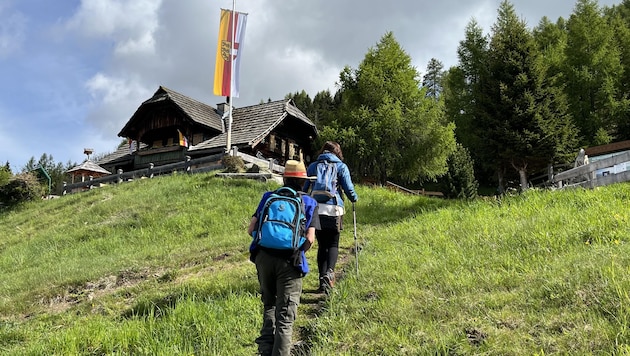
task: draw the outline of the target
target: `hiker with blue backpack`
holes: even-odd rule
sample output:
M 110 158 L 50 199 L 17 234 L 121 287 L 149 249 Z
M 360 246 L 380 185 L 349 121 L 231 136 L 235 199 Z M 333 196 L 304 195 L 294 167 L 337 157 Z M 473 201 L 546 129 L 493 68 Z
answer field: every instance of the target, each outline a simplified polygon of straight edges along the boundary
M 339 144 L 328 140 L 323 146 L 316 160 L 310 164 L 307 170 L 307 175 L 317 177 L 314 181 L 306 180 L 303 191 L 308 192 L 318 202 L 319 210 L 319 216 L 321 228 L 316 231 L 316 237 L 318 244 L 317 260 L 320 286 L 320 292 L 329 292 L 335 282 L 335 267 L 337 262 L 340 232 L 343 228 L 344 203 L 343 196 L 344 192 L 353 204 L 358 200 L 358 196 L 354 188 L 348 167 L 343 161 L 343 154 Z
M 309 196 L 300 192 L 306 180 L 313 177 L 307 177 L 304 163 L 293 160 L 287 160 L 283 176 L 284 185 L 277 190 L 265 192 L 248 227 L 248 234 L 253 238 L 250 248 L 250 259 L 256 266 L 263 306 L 263 323 L 257 342 L 259 355 L 290 355 L 293 327 L 302 291 L 302 279 L 309 270 L 305 253 L 315 241 L 315 231 L 320 228 L 317 202 Z

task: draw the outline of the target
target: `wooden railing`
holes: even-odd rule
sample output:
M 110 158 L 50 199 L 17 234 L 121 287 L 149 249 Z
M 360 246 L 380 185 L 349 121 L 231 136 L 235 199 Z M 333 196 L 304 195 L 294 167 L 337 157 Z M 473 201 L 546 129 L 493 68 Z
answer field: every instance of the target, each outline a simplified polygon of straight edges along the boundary
M 564 171 L 554 175 L 552 181 L 557 188 L 574 187 L 580 187 L 593 188 L 626 181 L 630 180 L 630 171 L 624 171 L 616 174 L 612 173 L 604 176 L 596 176 L 596 171 L 605 168 L 614 166 L 626 162 L 630 162 L 630 151 L 604 159 L 600 160 L 581 166 Z
M 388 181 L 386 181 L 386 186 L 407 193 L 415 195 L 419 195 L 432 196 L 443 197 L 443 193 L 434 191 L 426 191 L 425 189 L 417 190 L 412 190 L 396 184 L 392 182 Z
M 184 161 L 164 165 L 156 166 L 152 163 L 146 168 L 128 172 L 124 172 L 120 168 L 117 173 L 97 178 L 90 177 L 87 181 L 69 184 L 64 181 L 63 191 L 63 195 L 75 192 L 92 189 L 98 187 L 102 184 L 120 183 L 142 178 L 152 178 L 156 176 L 180 172 L 188 174 L 202 173 L 225 168 L 220 160 L 226 155 L 222 153 L 195 159 L 191 159 L 188 155 Z M 240 152 L 235 147 L 230 151 L 230 155 L 240 157 L 246 162 L 255 164 L 261 167 L 268 167 L 269 171 L 273 173 L 284 173 L 284 167 L 274 163 L 273 159 L 265 160 Z

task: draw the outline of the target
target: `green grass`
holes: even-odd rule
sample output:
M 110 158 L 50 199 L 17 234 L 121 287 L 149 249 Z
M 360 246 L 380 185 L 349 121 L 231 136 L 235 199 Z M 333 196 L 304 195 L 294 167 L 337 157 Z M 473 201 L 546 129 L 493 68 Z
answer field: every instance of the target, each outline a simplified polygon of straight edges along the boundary
M 360 199 L 356 206 L 359 253 L 359 275 L 355 270 L 355 257 L 349 254 L 354 243 L 351 209 L 346 216 L 342 236 L 341 277 L 331 295 L 325 300 L 308 292 L 304 295 L 296 325 L 296 338 L 303 338 L 314 355 L 421 355 L 425 354 L 468 355 L 630 354 L 630 276 L 630 234 L 630 184 L 619 184 L 594 190 L 530 191 L 519 196 L 463 202 L 405 195 L 381 188 L 357 187 Z M 226 180 L 207 175 L 179 175 L 110 186 L 49 201 L 34 202 L 0 216 L 0 353 L 6 355 L 252 355 L 256 349 L 254 341 L 260 327 L 261 311 L 255 267 L 248 259 L 247 223 L 263 192 L 276 186 L 248 180 Z M 305 291 L 317 286 L 315 250 L 307 253 L 314 271 L 305 278 Z

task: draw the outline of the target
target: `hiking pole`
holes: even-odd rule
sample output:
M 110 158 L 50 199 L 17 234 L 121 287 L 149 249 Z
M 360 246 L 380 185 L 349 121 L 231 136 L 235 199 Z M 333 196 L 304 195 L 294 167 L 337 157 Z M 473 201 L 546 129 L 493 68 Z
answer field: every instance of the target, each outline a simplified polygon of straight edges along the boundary
M 355 250 L 356 270 L 357 276 L 358 278 L 359 271 L 359 267 L 358 254 L 359 250 L 358 249 L 357 234 L 356 213 L 355 204 L 356 203 L 352 202 L 353 214 L 354 235 Z

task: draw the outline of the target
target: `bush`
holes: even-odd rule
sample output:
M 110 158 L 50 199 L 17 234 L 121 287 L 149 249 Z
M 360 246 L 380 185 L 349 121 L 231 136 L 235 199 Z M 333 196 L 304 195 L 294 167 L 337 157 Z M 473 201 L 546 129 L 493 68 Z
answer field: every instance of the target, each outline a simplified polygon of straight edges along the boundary
M 0 186 L 0 201 L 3 205 L 12 206 L 27 201 L 40 199 L 46 195 L 47 189 L 40 183 L 35 175 L 31 173 L 22 173 L 10 178 L 7 184 Z
M 474 175 L 473 161 L 467 149 L 458 143 L 456 149 L 448 159 L 448 171 L 442 179 L 440 186 L 441 192 L 448 198 L 469 199 L 473 199 L 477 197 L 478 183 Z
M 227 173 L 241 173 L 245 172 L 245 166 L 244 162 L 241 157 L 235 156 L 231 156 L 227 155 L 222 158 L 222 163 L 225 168 L 224 172 Z
M 11 177 L 11 172 L 9 168 L 5 166 L 4 167 L 0 167 L 0 187 L 6 185 Z

